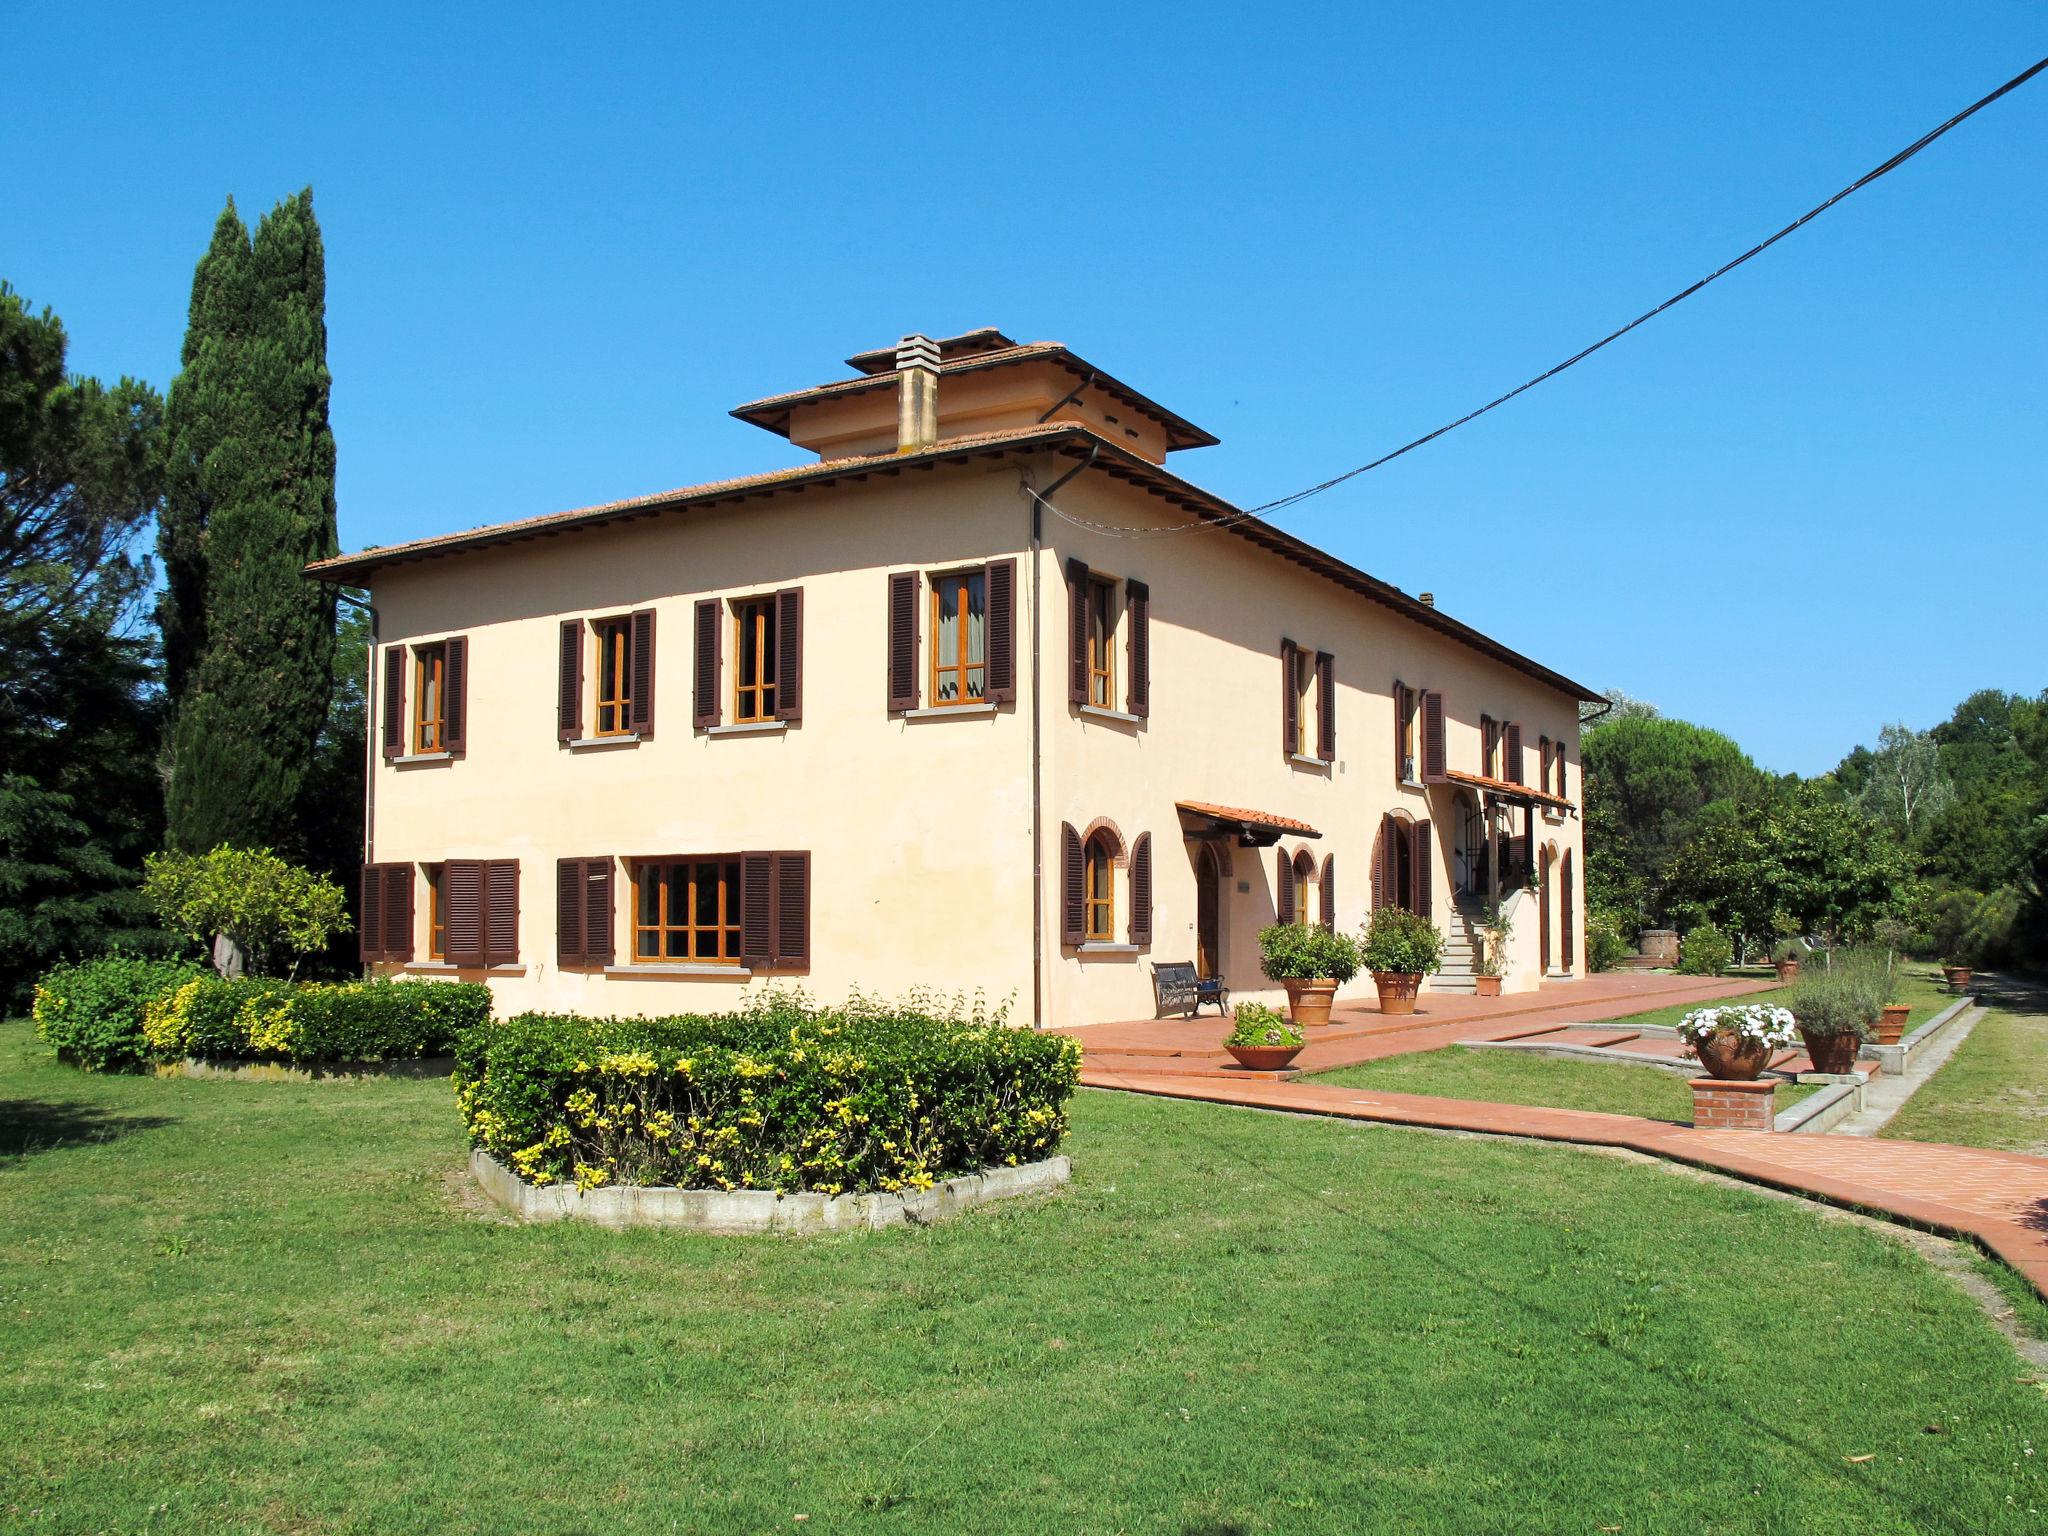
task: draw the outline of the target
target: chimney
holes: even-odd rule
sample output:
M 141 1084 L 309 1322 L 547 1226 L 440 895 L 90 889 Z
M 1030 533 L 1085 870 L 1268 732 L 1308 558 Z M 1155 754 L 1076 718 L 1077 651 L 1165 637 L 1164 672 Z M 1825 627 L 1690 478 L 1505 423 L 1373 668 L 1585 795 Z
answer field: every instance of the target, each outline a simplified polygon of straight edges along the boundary
M 899 400 L 898 453 L 908 453 L 933 446 L 938 441 L 937 400 L 939 349 L 935 342 L 920 333 L 903 337 L 897 348 L 896 363 L 900 375 Z
M 1419 601 L 1423 606 L 1431 608 L 1436 607 L 1434 592 L 1424 591 L 1419 594 Z

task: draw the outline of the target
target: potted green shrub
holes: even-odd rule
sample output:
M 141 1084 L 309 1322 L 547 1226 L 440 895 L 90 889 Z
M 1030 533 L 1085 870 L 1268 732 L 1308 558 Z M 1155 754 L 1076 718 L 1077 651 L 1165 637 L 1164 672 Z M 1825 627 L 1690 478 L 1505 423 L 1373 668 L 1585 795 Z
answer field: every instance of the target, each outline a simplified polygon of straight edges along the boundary
M 1374 912 L 1359 945 L 1365 967 L 1372 972 L 1379 995 L 1382 1014 L 1413 1014 L 1422 977 L 1440 970 L 1442 939 L 1433 922 L 1401 908 L 1387 905 Z
M 1242 1067 L 1253 1070 L 1274 1071 L 1285 1069 L 1303 1047 L 1305 1040 L 1301 1030 L 1265 1005 L 1245 1001 L 1234 1008 L 1234 1028 L 1223 1044 Z
M 1952 991 L 1959 993 L 1968 986 L 1973 976 L 1973 968 L 1968 964 L 1958 959 L 1944 959 L 1940 964 L 1945 979 Z
M 1495 997 L 1501 995 L 1506 946 L 1513 930 L 1512 919 L 1497 900 L 1489 903 L 1480 922 L 1481 945 L 1475 971 L 1475 981 L 1478 996 Z
M 1711 1077 L 1726 1080 L 1753 1080 L 1760 1076 L 1775 1051 L 1791 1045 L 1797 1038 L 1795 1015 L 1788 1009 L 1761 1004 L 1711 1006 L 1691 1011 L 1678 1022 L 1677 1031 Z
M 1867 1016 L 1870 1006 L 1865 983 L 1846 966 L 1833 963 L 1826 969 L 1811 973 L 1800 981 L 1786 1001 L 1816 1072 L 1843 1074 L 1852 1071 L 1861 1044 L 1870 1036 Z
M 1789 984 L 1797 981 L 1801 973 L 1801 963 L 1807 952 L 1805 946 L 1796 939 L 1787 937 L 1776 948 L 1773 955 L 1773 961 L 1780 984 Z
M 1336 988 L 1356 976 L 1360 962 L 1355 944 L 1348 937 L 1312 924 L 1274 924 L 1263 929 L 1259 936 L 1262 970 L 1267 978 L 1282 984 L 1289 997 L 1289 1010 L 1295 1024 L 1304 1028 L 1327 1024 Z

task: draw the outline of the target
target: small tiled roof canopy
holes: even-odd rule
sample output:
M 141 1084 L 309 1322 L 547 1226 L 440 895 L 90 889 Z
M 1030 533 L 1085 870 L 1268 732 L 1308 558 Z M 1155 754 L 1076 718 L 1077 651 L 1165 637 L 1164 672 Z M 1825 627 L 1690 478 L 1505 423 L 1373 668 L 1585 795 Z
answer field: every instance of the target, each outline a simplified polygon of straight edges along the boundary
M 1211 823 L 1209 830 L 1238 833 L 1247 843 L 1268 847 L 1284 834 L 1318 840 L 1322 834 L 1309 824 L 1293 818 L 1254 810 L 1193 801 L 1179 801 L 1176 806 L 1185 818 L 1191 817 Z
M 1566 810 L 1572 809 L 1573 803 L 1568 798 L 1537 789 L 1527 785 L 1449 768 L 1444 774 L 1445 778 L 1454 783 L 1482 789 L 1511 800 L 1538 803 Z
M 551 537 L 583 528 L 693 511 L 817 488 L 1027 452 L 1062 454 L 1094 472 L 1129 483 L 1201 523 L 1257 546 L 1573 698 L 1598 703 L 1605 696 L 1521 654 L 1443 612 L 1223 500 L 1077 422 L 1054 422 L 946 440 L 927 449 L 825 461 L 377 548 L 309 563 L 304 569 L 312 578 L 358 584 L 384 567 Z

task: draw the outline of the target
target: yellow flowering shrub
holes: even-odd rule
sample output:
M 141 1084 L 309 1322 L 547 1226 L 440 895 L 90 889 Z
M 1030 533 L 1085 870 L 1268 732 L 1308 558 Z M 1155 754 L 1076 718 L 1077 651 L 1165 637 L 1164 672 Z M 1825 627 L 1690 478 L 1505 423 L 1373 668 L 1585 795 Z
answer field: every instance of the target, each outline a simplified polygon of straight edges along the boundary
M 533 1183 L 623 1184 L 825 1192 L 922 1189 L 954 1174 L 1042 1159 L 1057 1149 L 1067 1129 L 1066 1107 L 1078 1079 L 1079 1047 L 1071 1038 L 1011 1028 L 1003 1016 L 920 998 L 916 1007 L 857 1000 L 840 1009 L 813 1009 L 799 996 L 772 994 L 735 1014 L 646 1020 L 528 1014 L 465 1037 L 456 1050 L 455 1099 L 473 1141 Z

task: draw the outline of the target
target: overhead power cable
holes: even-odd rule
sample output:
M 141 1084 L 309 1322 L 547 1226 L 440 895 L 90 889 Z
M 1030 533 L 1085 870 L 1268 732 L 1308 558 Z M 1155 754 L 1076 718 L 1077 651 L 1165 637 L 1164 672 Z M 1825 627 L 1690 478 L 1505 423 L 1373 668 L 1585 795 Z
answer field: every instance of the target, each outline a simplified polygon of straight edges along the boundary
M 1569 369 L 1738 268 L 1865 187 L 1906 163 L 1971 117 L 2048 70 L 2045 57 L 1962 110 L 1748 250 L 1569 357 L 1475 409 L 1364 464 L 1287 495 L 1219 517 L 1168 527 L 1099 523 L 1067 514 L 1040 497 L 1040 502 L 1067 522 L 1120 536 L 1145 537 L 1214 529 L 1300 503 L 1389 463 L 1473 421 Z

